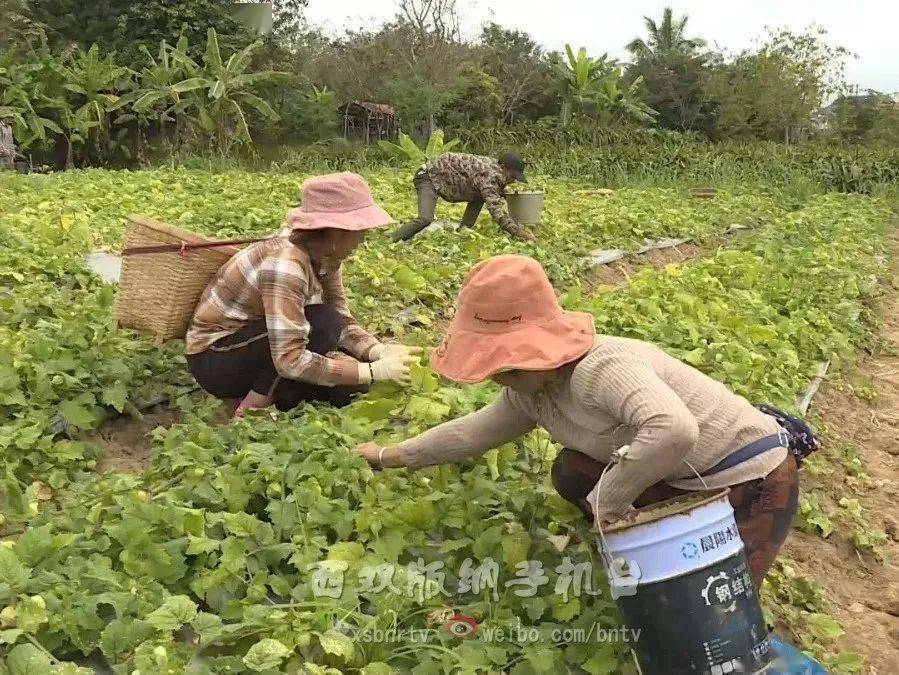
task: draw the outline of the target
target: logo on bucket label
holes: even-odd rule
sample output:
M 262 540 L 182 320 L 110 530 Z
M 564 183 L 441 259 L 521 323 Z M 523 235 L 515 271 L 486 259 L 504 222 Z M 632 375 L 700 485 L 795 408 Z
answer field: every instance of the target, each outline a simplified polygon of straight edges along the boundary
M 725 612 L 733 612 L 736 608 L 736 603 L 733 599 L 733 595 L 731 589 L 730 579 L 727 573 L 722 571 L 718 574 L 709 576 L 705 587 L 701 593 L 707 606 L 715 604 L 723 605 L 729 601 L 731 603 L 723 608 Z
M 686 542 L 682 547 L 681 551 L 682 555 L 685 559 L 691 559 L 695 558 L 699 556 L 699 547 L 695 543 L 691 542 Z
M 447 622 L 444 626 L 448 633 L 453 637 L 465 639 L 474 636 L 478 630 L 478 623 L 471 617 L 460 614 L 454 614 Z

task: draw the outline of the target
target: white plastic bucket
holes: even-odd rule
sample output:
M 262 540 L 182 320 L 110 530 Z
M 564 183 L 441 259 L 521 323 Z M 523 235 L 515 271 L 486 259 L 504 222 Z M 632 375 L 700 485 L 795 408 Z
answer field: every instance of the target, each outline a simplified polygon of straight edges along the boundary
M 509 193 L 506 198 L 511 218 L 518 224 L 524 225 L 537 224 L 541 222 L 544 197 L 544 193 L 537 191 Z
M 661 581 L 713 564 L 740 552 L 743 545 L 726 491 L 712 497 L 695 495 L 695 506 L 688 501 L 683 502 L 683 511 L 653 518 L 653 512 L 662 513 L 665 507 L 674 500 L 645 511 L 647 521 L 630 526 L 623 524 L 605 531 L 605 540 L 612 558 L 621 558 L 638 566 L 641 571 L 640 584 L 646 584 Z
M 749 572 L 749 566 L 726 490 L 717 494 L 695 493 L 643 509 L 635 522 L 612 526 L 604 532 L 610 589 L 625 622 L 630 629 L 641 631 L 634 649 L 644 675 L 668 675 L 672 673 L 698 673 L 704 675 L 761 672 L 770 662 L 771 652 L 768 634 Z

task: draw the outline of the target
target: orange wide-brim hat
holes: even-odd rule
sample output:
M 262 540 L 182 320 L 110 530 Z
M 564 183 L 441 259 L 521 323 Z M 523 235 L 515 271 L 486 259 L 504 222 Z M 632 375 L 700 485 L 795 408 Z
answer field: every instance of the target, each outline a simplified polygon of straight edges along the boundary
M 367 183 L 362 176 L 349 172 L 343 172 L 319 176 L 308 179 L 300 187 L 301 205 L 289 211 L 286 218 L 286 227 L 292 230 L 311 230 L 329 228 L 357 231 L 385 227 L 393 222 L 391 216 L 374 201 Z
M 481 382 L 498 373 L 514 370 L 546 371 L 565 365 L 585 355 L 592 347 L 596 335 L 593 315 L 581 312 L 566 311 L 560 306 L 546 273 L 537 261 L 529 257 L 514 255 L 500 255 L 481 262 L 471 270 L 459 293 L 456 303 L 456 312 L 442 343 L 431 355 L 431 365 L 439 374 L 455 382 L 466 383 Z

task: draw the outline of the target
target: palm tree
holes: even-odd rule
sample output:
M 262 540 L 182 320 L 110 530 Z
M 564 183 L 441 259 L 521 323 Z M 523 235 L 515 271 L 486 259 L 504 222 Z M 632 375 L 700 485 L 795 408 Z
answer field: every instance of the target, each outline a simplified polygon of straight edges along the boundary
M 703 47 L 706 43 L 702 38 L 685 38 L 685 31 L 688 20 L 687 15 L 675 18 L 671 7 L 666 7 L 663 11 L 662 21 L 658 23 L 648 16 L 644 16 L 644 23 L 648 32 L 648 40 L 645 41 L 641 38 L 636 38 L 629 43 L 626 48 L 638 58 L 648 58 L 658 54 L 675 51 L 689 52 Z

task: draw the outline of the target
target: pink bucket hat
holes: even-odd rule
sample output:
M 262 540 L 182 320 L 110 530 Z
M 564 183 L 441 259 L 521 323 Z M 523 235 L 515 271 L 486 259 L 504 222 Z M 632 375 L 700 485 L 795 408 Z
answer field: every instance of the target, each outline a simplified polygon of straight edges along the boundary
M 481 262 L 471 270 L 458 295 L 455 314 L 443 342 L 432 354 L 431 365 L 438 373 L 451 380 L 464 383 L 480 382 L 497 373 L 512 370 L 552 370 L 587 354 L 593 344 L 595 336 L 594 318 L 586 313 L 563 310 L 541 265 L 532 258 L 515 255 L 500 255 Z
M 300 186 L 301 205 L 289 211 L 286 218 L 286 227 L 297 230 L 311 230 L 327 228 L 333 228 L 356 231 L 384 227 L 394 222 L 389 214 L 374 202 L 369 187 L 364 178 L 357 174 L 348 172 L 323 175 L 308 179 Z

